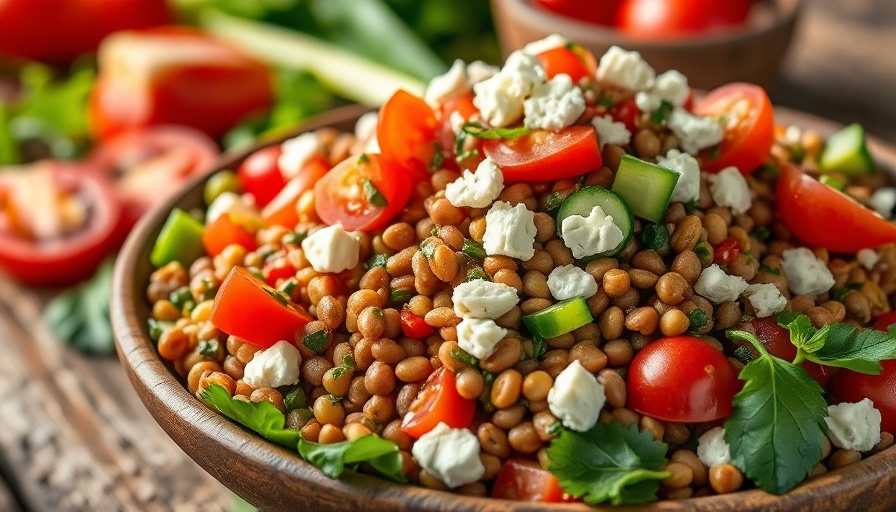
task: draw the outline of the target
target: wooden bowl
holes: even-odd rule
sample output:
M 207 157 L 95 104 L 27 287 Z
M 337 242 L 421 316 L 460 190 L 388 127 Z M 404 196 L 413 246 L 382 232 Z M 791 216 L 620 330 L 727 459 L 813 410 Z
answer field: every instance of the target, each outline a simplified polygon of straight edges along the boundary
M 658 40 L 632 37 L 612 28 L 588 23 L 555 14 L 533 6 L 530 0 L 491 0 L 492 11 L 501 48 L 505 55 L 533 41 L 541 39 L 551 34 L 560 34 L 590 49 L 598 59 L 614 44 L 629 50 L 636 50 L 660 72 L 675 68 L 688 77 L 690 85 L 705 89 L 736 81 L 752 82 L 767 87 L 773 84 L 792 37 L 800 11 L 800 0 L 765 0 L 755 5 L 745 26 L 694 37 Z
M 616 510 L 610 507 L 589 508 L 582 504 L 535 504 L 470 497 L 412 486 L 400 486 L 372 476 L 348 473 L 338 480 L 331 479 L 304 461 L 294 452 L 273 444 L 248 431 L 208 408 L 192 395 L 160 359 L 148 334 L 147 321 L 151 313 L 145 295 L 150 273 L 149 253 L 162 225 L 173 206 L 188 209 L 202 206 L 203 176 L 192 181 L 184 190 L 144 217 L 131 234 L 118 258 L 114 277 L 111 314 L 119 357 L 140 397 L 156 420 L 183 450 L 209 473 L 246 500 L 265 511 L 325 510 L 420 511 L 577 510 Z M 810 480 L 781 497 L 754 490 L 725 495 L 661 502 L 627 509 L 637 511 L 804 511 L 846 509 L 869 511 L 893 510 L 896 505 L 896 494 L 890 489 L 896 482 L 896 446 L 858 463 Z M 327 126 L 350 131 L 356 119 L 365 109 L 351 107 L 333 112 L 304 125 L 303 131 Z M 781 109 L 778 121 L 817 129 L 823 133 L 830 133 L 838 126 L 812 117 Z M 889 172 L 896 173 L 896 150 L 872 140 L 870 149 Z M 251 150 L 225 157 L 215 169 L 234 168 Z

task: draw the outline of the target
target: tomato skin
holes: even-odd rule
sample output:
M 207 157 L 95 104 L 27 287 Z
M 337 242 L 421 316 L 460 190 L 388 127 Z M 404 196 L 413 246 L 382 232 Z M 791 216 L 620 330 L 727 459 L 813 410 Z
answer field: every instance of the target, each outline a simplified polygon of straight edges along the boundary
M 207 253 L 213 257 L 218 255 L 228 246 L 232 244 L 240 245 L 250 251 L 254 250 L 258 247 L 254 235 L 232 219 L 229 213 L 224 213 L 213 222 L 205 227 L 202 238 L 203 245 Z
M 774 138 L 774 113 L 771 101 L 763 88 L 754 84 L 742 83 L 731 83 L 712 90 L 694 103 L 693 112 L 699 116 L 719 118 L 725 116 L 730 120 L 726 122 L 724 137 L 717 149 L 704 150 L 700 156 L 701 168 L 709 172 L 717 172 L 729 166 L 735 166 L 744 175 L 750 174 L 764 162 L 770 153 Z
M 0 269 L 23 283 L 36 286 L 63 286 L 73 284 L 92 275 L 101 262 L 119 246 L 127 232 L 122 223 L 122 206 L 109 178 L 96 169 L 86 165 L 67 162 L 44 161 L 33 164 L 21 172 L 27 173 L 46 172 L 57 186 L 64 190 L 77 191 L 89 210 L 86 227 L 61 239 L 39 240 L 24 238 L 16 233 L 16 219 L 4 215 L 4 209 L 0 207 Z M 11 178 L 15 171 L 0 172 L 0 205 L 4 202 L 3 197 L 17 186 Z M 20 208 L 33 215 L 40 212 L 28 211 L 30 204 Z
M 535 462 L 527 460 L 510 459 L 503 465 L 496 478 L 491 494 L 493 498 L 522 501 L 549 503 L 556 503 L 565 501 L 563 491 L 556 476 L 538 466 Z
M 750 6 L 750 0 L 728 0 L 721 2 L 714 0 L 624 0 L 616 13 L 615 24 L 622 32 L 641 39 L 658 39 L 690 36 L 722 27 L 742 24 L 746 21 Z
M 585 2 L 578 0 L 534 0 L 533 4 L 538 7 L 555 13 L 563 16 L 594 24 L 603 25 L 611 25 L 615 22 L 616 14 L 623 0 L 600 0 Z
M 855 403 L 865 398 L 869 398 L 880 412 L 882 417 L 881 430 L 890 433 L 896 433 L 896 360 L 881 361 L 882 371 L 880 375 L 869 375 L 842 368 L 831 380 L 828 387 L 831 397 L 830 402 L 835 404 L 845 402 Z
M 594 78 L 597 67 L 596 59 L 592 53 L 580 45 L 573 43 L 568 45 L 556 47 L 536 55 L 543 67 L 548 80 L 561 73 L 569 75 L 574 84 L 585 78 Z
M 756 336 L 769 353 L 791 363 L 796 357 L 797 349 L 790 340 L 790 333 L 778 324 L 773 316 L 761 318 L 756 318 L 751 323 L 754 328 Z M 816 381 L 823 388 L 832 377 L 838 372 L 840 368 L 821 365 L 807 360 L 802 362 L 800 366 L 804 368 L 812 379 Z
M 418 181 L 428 181 L 430 176 L 429 168 L 436 151 L 435 145 L 439 124 L 434 111 L 423 99 L 404 90 L 398 90 L 380 109 L 377 125 L 377 141 L 383 156 L 393 161 Z
M 429 376 L 403 419 L 401 428 L 403 432 L 416 439 L 435 428 L 441 422 L 453 428 L 468 428 L 472 422 L 476 406 L 476 400 L 462 398 L 457 392 L 455 377 L 453 373 L 441 367 Z
M 277 285 L 278 281 L 282 279 L 286 279 L 292 277 L 296 274 L 296 270 L 287 257 L 282 255 L 273 258 L 265 262 L 261 272 L 265 277 L 265 282 L 272 287 Z
M 413 339 L 423 340 L 435 333 L 435 329 L 431 326 L 427 324 L 423 318 L 415 314 L 406 307 L 401 310 L 400 316 L 401 328 L 405 335 Z
M 491 139 L 483 142 L 484 153 L 501 168 L 505 182 L 530 181 L 544 181 L 575 177 L 600 168 L 603 163 L 595 129 L 591 126 L 570 126 L 558 132 L 537 130 L 522 136 L 510 139 Z
M 395 163 L 378 154 L 353 155 L 337 165 L 315 184 L 315 206 L 318 215 L 325 224 L 333 225 L 340 222 L 346 231 L 374 231 L 382 227 L 393 217 L 403 209 L 411 195 L 413 183 Z M 369 180 L 385 199 L 389 203 L 385 206 L 378 206 L 370 203 L 363 185 L 364 180 Z
M 776 190 L 778 214 L 788 229 L 801 241 L 809 246 L 822 247 L 836 253 L 854 253 L 865 248 L 875 248 L 888 243 L 896 242 L 896 225 L 887 221 L 842 193 L 819 182 L 791 164 L 782 164 Z
M 264 206 L 261 213 L 263 221 L 268 225 L 280 225 L 293 229 L 299 220 L 298 213 L 296 209 L 299 199 L 305 192 L 314 190 L 315 183 L 323 178 L 330 169 L 329 162 L 322 157 L 315 157 L 304 165 L 296 176 L 289 180 L 276 196 Z
M 706 342 L 689 335 L 662 338 L 649 344 L 636 354 L 630 366 L 627 378 L 628 406 L 640 413 L 666 421 L 681 422 L 706 422 L 726 418 L 731 414 L 733 407 L 733 396 L 742 388 L 735 371 L 725 356 Z
M 290 302 L 283 304 L 272 296 L 273 291 L 262 281 L 243 267 L 235 266 L 221 285 L 215 297 L 209 321 L 223 332 L 238 337 L 255 346 L 265 349 L 283 340 L 293 343 L 296 335 L 311 319 L 301 306 Z
M 263 207 L 276 197 L 279 192 L 285 187 L 286 182 L 279 168 L 278 161 L 282 151 L 279 145 L 272 145 L 258 150 L 247 157 L 238 168 L 237 176 L 245 191 L 254 195 L 257 206 Z
M 874 328 L 881 331 L 887 332 L 890 326 L 896 323 L 896 311 L 891 311 L 886 313 L 883 313 L 875 317 Z
M 740 251 L 740 245 L 738 241 L 735 237 L 729 237 L 723 241 L 714 248 L 714 263 L 722 266 L 726 265 L 739 255 Z

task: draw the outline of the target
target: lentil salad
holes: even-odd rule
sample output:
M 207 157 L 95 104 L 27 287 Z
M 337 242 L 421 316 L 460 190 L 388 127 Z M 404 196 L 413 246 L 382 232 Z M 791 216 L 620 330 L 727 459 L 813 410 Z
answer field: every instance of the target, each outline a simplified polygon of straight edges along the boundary
M 815 328 L 838 323 L 864 328 L 890 309 L 896 278 L 893 244 L 827 251 L 821 243 L 807 253 L 778 210 L 782 177 L 792 172 L 790 161 L 814 172 L 826 145 L 816 133 L 770 127 L 767 149 L 736 159 L 734 174 L 723 165 L 679 190 L 689 172 L 674 169 L 693 152 L 704 171 L 726 155 L 726 140 L 692 137 L 695 130 L 672 130 L 672 118 L 698 112 L 708 104 L 646 84 L 664 83 L 630 54 L 618 54 L 637 65 L 595 65 L 575 81 L 585 107 L 567 126 L 527 125 L 532 115 L 520 96 L 523 113 L 493 112 L 483 101 L 445 113 L 456 91 L 438 98 L 439 78 L 425 96 L 442 127 L 431 125 L 426 151 L 395 152 L 394 133 L 387 132 L 389 103 L 381 110 L 376 133 L 379 155 L 362 126 L 356 136 L 319 130 L 301 144 L 314 147 L 297 167 L 284 143 L 277 168 L 300 167 L 298 178 L 319 164 L 322 176 L 355 177 L 355 189 L 377 215 L 334 222 L 320 204 L 336 195 L 321 178 L 313 194 L 307 184 L 290 205 L 296 218 L 281 225 L 264 221 L 272 209 L 212 191 L 205 227 L 198 225 L 208 255 L 162 256 L 148 288 L 160 353 L 200 396 L 215 383 L 237 400 L 273 403 L 284 415 L 284 428 L 300 432 L 303 440 L 326 445 L 376 435 L 395 444 L 404 478 L 424 486 L 506 498 L 552 500 L 574 497 L 616 503 L 731 492 L 753 483 L 768 489 L 718 445 L 720 427 L 736 408 L 737 375 L 788 329 L 774 315 L 782 310 L 804 314 Z M 583 440 L 573 436 L 599 431 L 601 437 L 619 437 L 640 455 L 646 472 L 656 488 L 633 495 L 584 490 L 555 466 Z M 687 379 L 658 384 L 648 374 L 637 387 L 632 381 L 637 359 L 672 339 L 695 352 L 689 359 L 712 365 L 719 375 L 704 403 L 667 407 Z M 566 147 L 585 168 L 562 164 L 567 176 L 545 176 L 564 161 L 540 168 L 501 159 L 522 139 L 569 131 L 584 126 L 587 134 Z M 800 478 L 846 465 L 894 443 L 885 411 L 874 445 L 860 450 L 823 427 L 818 456 Z M 224 298 L 241 278 L 243 292 L 250 284 L 270 299 L 270 314 L 286 306 L 290 318 L 254 317 L 249 325 L 231 321 L 250 305 L 244 300 L 223 309 Z M 634 178 L 679 176 L 667 190 L 634 189 L 652 198 L 649 210 L 631 213 L 630 227 L 605 212 L 635 210 L 643 199 L 617 185 L 620 175 L 634 172 Z M 823 175 L 868 204 L 883 184 L 877 176 L 839 171 Z M 397 160 L 403 172 L 421 174 L 406 197 L 364 166 L 389 167 Z M 798 268 L 819 264 L 830 273 L 830 285 L 804 276 Z M 754 332 L 763 346 L 731 342 L 727 329 Z M 576 45 L 530 47 L 530 57 L 562 50 L 581 56 Z M 602 234 L 583 241 L 564 226 L 567 219 L 586 224 L 585 234 Z M 559 110 L 575 95 L 561 77 L 563 96 L 545 110 Z M 211 240 L 222 218 L 230 220 L 225 244 Z M 829 366 L 816 365 L 808 374 L 827 384 Z M 244 192 L 258 185 L 244 178 L 225 187 Z M 515 220 L 497 236 L 489 228 L 504 225 L 510 216 L 492 212 L 513 212 Z M 454 143 L 434 145 L 440 130 L 452 134 Z M 721 127 L 734 116 L 699 116 Z M 477 96 L 487 97 L 488 88 L 471 86 Z M 477 68 L 463 69 L 468 86 Z M 480 176 L 472 188 L 455 185 Z M 324 252 L 308 240 L 327 240 Z M 488 175 L 499 174 L 504 183 L 497 187 Z M 438 443 L 454 462 L 438 457 Z M 831 390 L 845 380 L 838 370 Z M 650 385 L 663 399 L 651 400 Z M 514 238 L 525 232 L 528 245 Z

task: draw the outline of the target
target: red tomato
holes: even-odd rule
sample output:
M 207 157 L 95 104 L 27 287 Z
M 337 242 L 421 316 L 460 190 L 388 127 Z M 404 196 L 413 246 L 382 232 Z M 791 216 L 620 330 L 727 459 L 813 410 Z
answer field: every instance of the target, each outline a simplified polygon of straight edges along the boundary
M 457 428 L 468 428 L 472 421 L 476 406 L 476 400 L 462 398 L 456 391 L 455 377 L 453 373 L 441 367 L 429 376 L 402 421 L 402 431 L 416 439 L 430 431 L 440 423 L 444 423 L 450 427 Z
M 423 99 L 403 90 L 398 90 L 381 108 L 378 116 L 377 133 L 377 141 L 383 156 L 389 159 L 421 181 L 428 181 L 430 176 L 429 167 L 436 152 L 436 143 L 438 124 L 435 112 Z
M 413 339 L 423 340 L 435 333 L 435 329 L 426 323 L 422 317 L 418 316 L 405 307 L 400 314 L 401 328 L 405 335 Z
M 457 154 L 456 150 L 457 134 L 453 129 L 454 117 L 459 116 L 466 122 L 479 113 L 478 109 L 473 103 L 473 96 L 472 92 L 445 102 L 439 110 L 437 136 L 440 147 L 445 158 L 444 166 L 452 168 L 469 169 L 476 169 L 484 157 L 479 149 L 480 139 L 470 137 L 466 139 L 465 145 L 468 151 L 473 150 L 467 158 L 460 162 L 456 161 Z M 468 145 L 472 143 L 472 148 Z
M 714 263 L 722 266 L 726 265 L 739 255 L 740 251 L 740 245 L 738 241 L 735 237 L 729 237 L 718 244 L 714 249 Z
M 534 0 L 533 4 L 539 7 L 563 16 L 580 20 L 585 22 L 603 25 L 613 25 L 617 11 L 622 0 L 593 0 L 589 1 L 575 0 Z
M 762 164 L 769 155 L 774 139 L 774 114 L 771 102 L 763 87 L 745 83 L 731 83 L 715 89 L 696 102 L 693 109 L 694 113 L 700 116 L 724 118 L 725 135 L 718 149 L 706 150 L 701 153 L 702 169 L 713 173 L 729 166 L 736 166 L 741 173 L 746 175 L 752 172 Z
M 787 228 L 801 241 L 812 246 L 826 248 L 832 252 L 853 253 L 865 248 L 875 248 L 888 243 L 896 242 L 896 224 L 890 223 L 844 194 L 812 178 L 793 165 L 785 164 L 781 166 L 776 192 L 778 213 Z
M 831 403 L 840 403 L 845 402 L 854 403 L 868 397 L 880 412 L 882 419 L 881 427 L 882 431 L 896 434 L 896 360 L 881 361 L 882 371 L 880 375 L 869 375 L 842 368 L 830 381 L 829 389 L 831 396 Z
M 273 101 L 273 87 L 271 75 L 267 66 L 244 54 L 229 44 L 211 37 L 193 28 L 177 26 L 116 33 L 102 42 L 98 58 L 99 76 L 91 94 L 89 110 L 94 132 L 101 138 L 107 138 L 126 129 L 157 124 L 176 124 L 189 126 L 205 132 L 213 137 L 218 137 L 249 115 L 267 109 Z
M 536 55 L 543 67 L 548 79 L 552 78 L 556 75 L 561 73 L 569 75 L 573 83 L 577 83 L 584 78 L 594 78 L 597 68 L 597 64 L 594 55 L 588 50 L 576 43 L 569 44 L 551 49 Z
M 126 223 L 129 227 L 145 212 L 155 205 L 163 201 L 178 191 L 180 186 L 194 176 L 210 168 L 218 158 L 219 151 L 215 142 L 202 132 L 187 127 L 170 125 L 148 127 L 125 132 L 111 139 L 104 141 L 94 149 L 87 159 L 89 163 L 105 170 L 118 178 L 118 187 L 126 208 Z
M 282 152 L 280 145 L 275 144 L 258 150 L 247 157 L 238 168 L 237 175 L 245 191 L 254 195 L 258 207 L 264 207 L 285 187 L 286 183 L 278 164 L 278 160 Z
M 299 221 L 297 208 L 300 197 L 306 192 L 313 192 L 315 183 L 322 179 L 330 169 L 329 162 L 321 156 L 309 161 L 300 169 L 299 173 L 288 182 L 280 191 L 262 210 L 262 219 L 269 225 L 280 225 L 292 229 Z
M 202 238 L 203 245 L 207 253 L 213 257 L 218 255 L 228 246 L 232 244 L 240 245 L 250 251 L 254 250 L 258 247 L 254 235 L 248 231 L 245 227 L 234 221 L 229 213 L 224 213 L 213 222 L 205 226 Z
M 31 285 L 62 286 L 71 284 L 91 275 L 102 260 L 117 248 L 124 232 L 121 228 L 122 208 L 110 180 L 100 172 L 81 164 L 50 161 L 42 161 L 20 170 L 7 169 L 0 173 L 0 268 L 17 279 Z
M 892 325 L 896 324 L 896 311 L 892 311 L 878 315 L 875 319 L 874 328 L 881 331 L 887 332 Z
M 790 339 L 790 333 L 778 324 L 774 317 L 755 318 L 752 322 L 756 336 L 768 352 L 777 357 L 792 363 L 798 351 Z M 802 362 L 801 366 L 805 369 L 812 379 L 824 388 L 829 379 L 837 373 L 840 368 L 820 365 L 809 360 Z
M 751 0 L 623 0 L 616 15 L 615 24 L 621 31 L 633 37 L 644 39 L 654 39 L 690 36 L 714 29 L 743 24 L 748 16 Z
M 271 346 L 282 340 L 294 343 L 295 335 L 312 319 L 302 307 L 287 300 L 284 295 L 268 286 L 244 267 L 235 266 L 221 285 L 215 298 L 210 317 L 212 324 L 222 331 L 263 349 Z
M 623 123 L 631 133 L 637 133 L 638 129 L 636 123 L 636 119 L 641 113 L 634 99 L 630 97 L 617 102 L 610 108 L 609 112 L 614 121 Z
M 174 18 L 165 0 L 52 0 L 0 0 L 0 54 L 57 64 L 66 64 L 82 54 L 94 52 L 102 39 L 109 34 L 120 30 L 141 29 L 171 23 Z
M 265 282 L 271 286 L 276 286 L 279 280 L 289 278 L 296 275 L 296 269 L 285 255 L 280 255 L 276 257 L 270 257 L 265 261 L 262 272 L 265 277 Z
M 333 225 L 340 222 L 347 231 L 361 230 L 373 231 L 384 226 L 389 220 L 402 210 L 410 198 L 412 190 L 412 183 L 395 164 L 378 154 L 366 154 L 359 156 L 351 156 L 336 166 L 315 184 L 315 206 L 318 215 L 325 224 Z M 377 191 L 379 196 L 373 197 Z
M 519 501 L 540 502 L 564 502 L 564 493 L 559 484 L 558 480 L 554 475 L 538 466 L 534 461 L 510 459 L 503 465 L 496 478 L 492 491 L 491 496 L 496 498 Z
M 727 358 L 709 344 L 697 338 L 683 335 L 659 339 L 649 344 L 636 354 L 630 365 L 627 378 L 628 406 L 640 413 L 662 420 L 676 422 L 707 422 L 728 417 L 732 413 L 734 395 L 742 388 L 737 375 Z
M 483 142 L 484 151 L 502 170 L 505 182 L 528 181 L 544 181 L 575 177 L 600 168 L 602 164 L 602 158 L 595 130 L 592 126 L 572 126 L 557 132 L 537 130 L 522 136 L 510 139 L 490 139 Z

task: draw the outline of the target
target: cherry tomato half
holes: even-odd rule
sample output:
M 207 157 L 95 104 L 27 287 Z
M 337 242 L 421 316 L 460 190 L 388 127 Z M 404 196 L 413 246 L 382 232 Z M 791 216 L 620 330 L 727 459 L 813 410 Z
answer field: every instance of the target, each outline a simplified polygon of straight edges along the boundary
M 623 0 L 616 15 L 615 24 L 622 32 L 638 38 L 647 39 L 655 39 L 690 36 L 722 27 L 743 24 L 747 19 L 751 0 Z
M 892 325 L 896 324 L 896 311 L 892 311 L 878 315 L 875 319 L 874 328 L 881 331 L 887 332 Z
M 536 55 L 543 67 L 548 79 L 552 78 L 556 75 L 561 73 L 569 75 L 574 84 L 585 78 L 593 78 L 596 72 L 597 64 L 594 55 L 587 49 L 576 43 L 571 43 L 566 45 L 553 48 Z
M 571 126 L 558 131 L 537 130 L 516 138 L 506 139 L 490 139 L 483 142 L 484 151 L 502 170 L 505 182 L 528 181 L 546 181 L 578 176 L 600 168 L 602 164 L 602 158 L 595 129 L 591 126 Z
M 282 152 L 280 145 L 276 144 L 259 149 L 247 157 L 240 165 L 237 172 L 237 176 L 245 191 L 253 195 L 257 206 L 264 207 L 285 187 L 286 182 L 279 168 L 278 160 Z
M 491 497 L 517 501 L 542 502 L 564 502 L 564 494 L 557 478 L 551 473 L 543 469 L 534 461 L 514 459 L 509 459 L 502 467 L 497 476 L 493 487 Z
M 428 169 L 436 153 L 436 141 L 438 125 L 435 112 L 423 99 L 403 90 L 398 90 L 380 109 L 377 126 L 377 141 L 383 156 L 392 161 L 420 181 L 428 181 L 430 176 Z
M 628 405 L 637 412 L 666 421 L 681 422 L 706 422 L 729 417 L 733 408 L 733 397 L 742 388 L 735 371 L 726 357 L 709 344 L 697 338 L 683 335 L 660 339 L 648 344 L 635 356 L 630 365 L 627 378 Z
M 241 246 L 250 251 L 255 250 L 257 245 L 254 235 L 248 231 L 245 227 L 234 221 L 229 213 L 224 213 L 211 223 L 206 225 L 202 237 L 202 243 L 208 255 L 213 257 L 218 255 L 228 246 L 232 244 L 236 244 Z
M 324 223 L 332 225 L 339 223 L 348 231 L 362 230 L 372 231 L 382 227 L 393 217 L 402 210 L 410 198 L 412 190 L 412 182 L 395 163 L 378 154 L 364 154 L 351 156 L 337 165 L 315 184 L 315 206 L 318 215 Z
M 711 172 L 716 172 L 729 166 L 735 166 L 744 175 L 750 174 L 763 163 L 769 154 L 774 140 L 774 113 L 770 99 L 762 87 L 746 83 L 733 83 L 719 87 L 696 101 L 693 110 L 695 114 L 706 117 L 723 118 L 725 130 L 724 138 L 717 149 L 706 150 L 701 153 L 702 169 Z
M 27 284 L 45 286 L 62 286 L 71 284 L 91 275 L 103 259 L 116 249 L 120 243 L 124 232 L 121 228 L 122 208 L 112 182 L 102 173 L 85 165 L 52 161 L 43 161 L 19 170 L 6 169 L 0 175 L 0 267 L 10 275 Z
M 468 428 L 472 421 L 476 406 L 476 400 L 462 398 L 457 392 L 455 377 L 453 373 L 441 367 L 429 376 L 410 407 L 409 411 L 403 419 L 401 429 L 407 434 L 417 439 L 442 423 L 454 428 Z
M 788 229 L 801 241 L 812 246 L 826 248 L 832 252 L 853 253 L 865 248 L 875 248 L 888 243 L 896 242 L 896 226 L 837 190 L 819 182 L 791 164 L 783 164 L 778 179 L 776 193 L 778 214 Z

